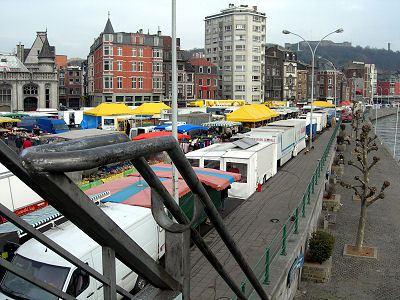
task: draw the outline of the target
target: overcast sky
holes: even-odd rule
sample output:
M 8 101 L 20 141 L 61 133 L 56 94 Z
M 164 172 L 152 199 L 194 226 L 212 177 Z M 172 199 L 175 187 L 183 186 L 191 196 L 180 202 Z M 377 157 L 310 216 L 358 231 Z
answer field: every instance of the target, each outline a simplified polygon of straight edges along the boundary
M 282 35 L 282 29 L 287 29 L 302 35 L 309 40 L 316 40 L 338 27 L 344 27 L 344 33 L 332 36 L 333 41 L 350 41 L 354 45 L 386 48 L 389 41 L 393 50 L 400 50 L 400 19 L 398 15 L 400 10 L 400 0 L 251 0 L 239 2 L 231 0 L 177 0 L 177 32 L 184 49 L 204 46 L 204 16 L 216 13 L 227 7 L 229 3 L 254 5 L 258 5 L 258 10 L 267 14 L 267 43 L 298 42 L 297 37 Z M 155 33 L 159 25 L 163 34 L 170 34 L 171 0 L 149 0 L 145 1 L 133 0 L 0 0 L 1 15 L 0 20 L 0 52 L 12 52 L 19 41 L 29 48 L 35 37 L 35 32 L 47 29 L 50 43 L 56 47 L 57 54 L 65 54 L 69 57 L 86 57 L 93 41 L 104 28 L 107 18 L 107 12 L 110 11 L 112 23 L 115 31 L 135 32 L 142 27 L 145 32 Z

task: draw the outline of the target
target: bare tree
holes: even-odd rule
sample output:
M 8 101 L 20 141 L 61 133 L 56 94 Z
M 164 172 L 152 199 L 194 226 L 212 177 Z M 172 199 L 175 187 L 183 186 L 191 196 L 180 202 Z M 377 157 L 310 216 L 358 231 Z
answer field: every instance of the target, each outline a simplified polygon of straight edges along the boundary
M 380 161 L 379 157 L 373 156 L 371 164 L 369 158 L 371 151 L 377 151 L 378 147 L 375 141 L 378 136 L 370 137 L 371 126 L 368 124 L 364 124 L 361 129 L 360 137 L 356 141 L 355 154 L 356 152 L 357 162 L 350 160 L 348 161 L 348 165 L 352 166 L 361 172 L 361 176 L 354 176 L 355 183 L 353 184 L 347 183 L 343 181 L 340 183 L 343 187 L 354 190 L 354 194 L 360 198 L 361 208 L 357 233 L 356 242 L 356 251 L 360 252 L 363 246 L 364 237 L 367 212 L 367 208 L 379 199 L 384 199 L 384 190 L 391 184 L 387 181 L 384 181 L 378 193 L 377 187 L 370 185 L 370 170 Z

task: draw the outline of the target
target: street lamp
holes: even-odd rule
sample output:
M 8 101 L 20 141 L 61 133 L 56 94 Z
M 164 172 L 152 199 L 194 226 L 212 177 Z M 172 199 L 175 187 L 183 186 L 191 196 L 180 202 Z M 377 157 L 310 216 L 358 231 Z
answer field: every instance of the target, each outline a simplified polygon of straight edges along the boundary
M 335 33 L 342 33 L 344 30 L 340 28 L 326 35 L 320 40 L 314 48 L 315 49 L 312 48 L 309 42 L 300 35 L 296 33 L 285 30 L 282 31 L 283 34 L 291 34 L 296 36 L 302 39 L 308 46 L 310 50 L 312 58 L 312 66 L 311 87 L 311 103 L 310 122 L 310 129 L 311 127 L 310 133 L 310 137 L 309 150 L 313 149 L 312 148 L 312 141 L 313 135 L 312 137 L 313 117 L 313 111 L 314 91 L 314 75 L 315 55 L 316 51 L 321 42 L 326 38 L 331 35 Z
M 334 71 L 334 97 L 335 113 L 334 115 L 335 119 L 335 123 L 336 121 L 336 117 L 337 117 L 336 113 L 337 99 L 337 70 L 334 64 L 329 60 L 320 56 L 317 57 L 321 60 L 324 60 L 330 64 L 333 67 Z

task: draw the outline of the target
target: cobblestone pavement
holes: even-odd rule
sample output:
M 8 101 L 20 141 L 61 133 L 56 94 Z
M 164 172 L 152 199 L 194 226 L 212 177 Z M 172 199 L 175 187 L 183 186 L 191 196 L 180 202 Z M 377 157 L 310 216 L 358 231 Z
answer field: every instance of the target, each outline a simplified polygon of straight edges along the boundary
M 261 193 L 256 193 L 243 203 L 223 221 L 249 263 L 252 268 L 262 255 L 268 242 L 274 237 L 281 227 L 281 223 L 273 223 L 269 220 L 276 218 L 284 221 L 298 204 L 317 164 L 317 161 L 321 156 L 332 133 L 331 129 L 318 137 L 315 143 L 315 149 L 306 155 L 301 153 L 284 165 L 274 177 L 267 181 Z M 220 277 L 196 247 L 191 249 L 191 299 L 228 299 L 234 294 Z M 215 231 L 211 230 L 204 238 L 226 269 L 238 284 L 244 279 L 244 275 Z
M 297 299 L 400 299 L 400 271 L 399 267 L 400 257 L 400 168 L 382 145 L 378 152 L 372 152 L 382 160 L 372 169 L 371 182 L 379 188 L 384 180 L 390 180 L 391 186 L 385 191 L 386 197 L 376 202 L 367 209 L 367 221 L 364 245 L 378 247 L 378 259 L 347 257 L 342 256 L 344 244 L 354 244 L 357 229 L 360 204 L 352 201 L 352 191 L 337 187 L 337 193 L 341 194 L 343 206 L 337 214 L 336 223 L 331 231 L 336 236 L 336 241 L 333 255 L 332 276 L 330 282 L 324 284 L 302 283 L 299 288 Z M 350 181 L 356 174 L 355 169 L 349 166 L 345 166 L 345 172 L 343 179 Z M 351 149 L 349 146 L 345 154 L 346 162 L 351 156 Z

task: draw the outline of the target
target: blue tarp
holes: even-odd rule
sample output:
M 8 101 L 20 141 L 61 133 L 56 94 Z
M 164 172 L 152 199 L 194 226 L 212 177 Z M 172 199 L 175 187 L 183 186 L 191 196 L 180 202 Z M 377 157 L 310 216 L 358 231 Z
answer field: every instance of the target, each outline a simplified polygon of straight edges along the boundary
M 187 124 L 183 124 L 185 125 L 179 125 L 178 128 L 178 132 L 181 133 L 188 133 L 189 131 L 196 130 L 208 130 L 208 128 L 203 126 L 197 125 Z
M 166 130 L 166 127 L 171 126 L 171 124 L 162 124 L 164 125 L 159 125 L 155 127 L 155 130 L 160 130 L 158 131 Z
M 101 125 L 101 117 L 100 117 L 89 115 L 84 114 L 83 117 L 83 119 L 81 123 L 81 128 L 84 129 L 93 129 L 97 128 L 100 123 Z

